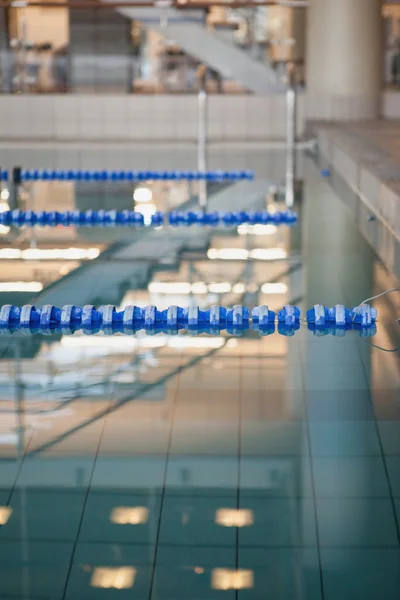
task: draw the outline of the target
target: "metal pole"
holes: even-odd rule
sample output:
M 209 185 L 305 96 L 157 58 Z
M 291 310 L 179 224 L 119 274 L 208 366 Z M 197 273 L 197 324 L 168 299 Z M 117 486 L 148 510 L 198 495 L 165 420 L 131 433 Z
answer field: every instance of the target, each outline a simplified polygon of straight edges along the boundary
M 207 169 L 207 104 L 206 81 L 206 68 L 203 64 L 198 70 L 199 91 L 198 94 L 198 171 L 201 173 L 205 173 Z M 199 181 L 199 206 L 205 211 L 207 207 L 207 183 L 205 179 Z
M 288 86 L 286 94 L 286 183 L 285 200 L 287 208 L 293 207 L 295 195 L 296 169 L 296 136 L 297 114 L 297 98 L 295 74 L 295 67 L 293 63 L 289 63 L 287 67 L 288 79 Z

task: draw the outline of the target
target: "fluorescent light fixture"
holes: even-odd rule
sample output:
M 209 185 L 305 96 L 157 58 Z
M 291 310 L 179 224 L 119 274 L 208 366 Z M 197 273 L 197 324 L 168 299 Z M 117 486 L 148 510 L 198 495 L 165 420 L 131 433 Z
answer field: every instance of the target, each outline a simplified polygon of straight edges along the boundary
M 280 248 L 257 248 L 259 249 L 254 249 L 250 251 L 250 258 L 260 260 L 272 260 L 283 259 L 287 258 L 287 253 L 284 249 Z
M 1 526 L 5 525 L 8 521 L 13 512 L 11 507 L 5 506 L 0 506 L 0 526 Z
M 100 340 L 98 336 L 90 336 L 80 335 L 78 336 L 66 336 L 61 339 L 61 344 L 63 347 L 70 348 L 75 347 L 84 348 L 101 347 L 105 349 L 114 349 L 123 353 L 130 352 L 136 349 L 138 345 L 137 339 L 133 337 L 113 336 L 114 337 L 104 336 Z
M 284 294 L 288 291 L 288 287 L 287 284 L 281 282 L 278 282 L 274 283 L 264 283 L 261 287 L 261 292 L 264 294 Z
M 150 293 L 161 294 L 169 294 L 178 295 L 180 294 L 185 295 L 190 294 L 191 290 L 191 284 L 188 282 L 160 282 L 154 281 L 149 284 L 148 289 Z
M 113 336 L 101 336 L 101 339 L 97 336 L 76 335 L 63 337 L 60 342 L 62 347 L 69 348 L 91 348 L 113 350 L 117 353 L 129 353 L 138 348 L 158 348 L 166 346 L 174 349 L 191 348 L 197 348 L 212 349 L 222 347 L 225 341 L 223 337 L 195 337 L 179 335 L 171 337 L 164 335 L 151 336 L 147 335 L 135 337 Z
M 249 254 L 248 250 L 239 248 L 223 248 L 219 249 L 215 248 L 210 248 L 207 253 L 207 257 L 210 259 L 233 260 L 246 260 L 249 258 Z
M 127 589 L 133 587 L 137 570 L 132 567 L 126 567 L 96 567 L 94 568 L 90 584 L 92 587 L 101 588 Z
M 237 248 L 210 248 L 207 253 L 208 259 L 233 260 L 246 260 L 250 258 L 258 260 L 274 260 L 287 258 L 287 252 L 282 248 L 256 248 L 249 251 L 245 249 Z
M 138 203 L 144 203 L 149 202 L 151 201 L 153 197 L 153 193 L 152 192 L 149 188 L 145 187 L 139 187 L 134 190 L 133 197 L 133 199 Z
M 157 211 L 156 205 L 154 204 L 138 204 L 136 205 L 135 206 L 135 211 L 140 213 L 143 215 L 144 219 L 144 224 L 146 225 L 150 225 L 151 223 L 151 218 L 153 214 Z
M 254 524 L 254 520 L 253 511 L 246 509 L 235 509 L 221 508 L 216 511 L 215 516 L 215 523 L 221 526 L 228 527 L 241 527 L 250 526 Z
M 198 337 L 180 336 L 176 336 L 168 339 L 167 345 L 171 348 L 195 348 L 210 349 L 219 348 L 224 345 L 224 338 L 220 337 L 214 337 L 216 338 L 208 337 Z
M 11 227 L 0 224 L 0 235 L 5 235 L 9 233 Z
M 232 288 L 233 293 L 237 294 L 241 294 L 245 293 L 246 289 L 246 288 L 245 284 L 241 283 L 236 283 Z
M 139 506 L 134 507 L 116 507 L 112 510 L 111 514 L 110 519 L 114 524 L 125 525 L 137 525 L 147 523 L 149 514 L 149 511 L 147 507 Z
M 24 282 L 13 281 L 9 282 L 0 282 L 0 292 L 40 292 L 43 288 L 43 284 L 39 282 Z
M 196 282 L 192 284 L 191 288 L 191 292 L 194 294 L 205 294 L 208 292 L 208 288 L 206 284 L 203 282 Z
M 0 249 L 0 260 L 64 260 L 80 260 L 87 259 L 91 260 L 98 257 L 100 253 L 99 248 L 88 248 L 90 249 L 71 247 L 73 248 L 59 249 L 50 249 L 28 248 L 24 250 L 9 248 L 4 248 Z
M 247 570 L 243 569 L 237 570 L 221 568 L 212 569 L 211 576 L 211 587 L 214 589 L 226 590 L 233 589 L 237 590 L 242 589 L 251 589 L 254 585 L 254 574 L 252 570 Z
M 272 224 L 264 224 L 266 225 L 260 224 L 253 225 L 247 224 L 241 224 L 237 229 L 238 233 L 241 235 L 249 234 L 254 235 L 274 235 L 277 231 L 277 227 Z
M 208 286 L 208 290 L 210 293 L 221 294 L 228 293 L 231 291 L 232 287 L 230 283 L 228 282 L 220 282 L 218 283 L 210 283 Z

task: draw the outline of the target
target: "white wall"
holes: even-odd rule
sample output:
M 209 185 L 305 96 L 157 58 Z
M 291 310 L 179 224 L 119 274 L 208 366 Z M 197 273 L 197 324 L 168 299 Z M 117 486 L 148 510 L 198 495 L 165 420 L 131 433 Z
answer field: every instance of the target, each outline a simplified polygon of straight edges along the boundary
M 197 97 L 189 95 L 153 95 L 149 96 L 95 95 L 62 95 L 34 96 L 2 95 L 0 99 L 0 140 L 83 140 L 148 141 L 196 142 L 197 133 Z M 263 96 L 247 95 L 214 95 L 209 97 L 208 122 L 209 141 L 258 141 L 284 140 L 286 130 L 285 97 L 282 93 Z M 298 127 L 299 138 L 304 134 L 304 97 L 299 94 Z

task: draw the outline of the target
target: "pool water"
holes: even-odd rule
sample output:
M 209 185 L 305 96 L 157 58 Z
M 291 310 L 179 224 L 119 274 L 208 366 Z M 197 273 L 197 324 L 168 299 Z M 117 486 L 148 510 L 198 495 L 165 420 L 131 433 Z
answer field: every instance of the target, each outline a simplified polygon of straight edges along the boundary
M 251 330 L 241 335 L 152 335 L 141 332 L 133 336 L 1 335 L 0 341 L 0 598 L 36 600 L 110 598 L 155 600 L 178 599 L 364 600 L 400 598 L 400 358 L 399 291 L 373 301 L 378 311 L 377 333 L 369 338 L 351 330 L 344 335 L 317 336 L 304 325 L 290 337 L 275 333 L 265 337 Z M 73 246 L 89 233 L 101 257 L 74 263 L 55 260 L 52 266 L 36 268 L 35 278 L 44 287 L 33 303 L 144 305 L 200 305 L 267 304 L 274 311 L 289 303 L 298 305 L 303 313 L 315 303 L 351 306 L 397 285 L 352 223 L 350 214 L 319 174 L 311 159 L 305 159 L 303 196 L 299 205 L 300 224 L 293 228 L 211 232 L 162 230 L 138 235 L 111 229 L 104 232 L 45 231 L 35 243 L 41 247 L 70 239 Z M 1 303 L 28 303 L 31 294 L 0 294 Z M 32 247 L 28 234 L 10 234 L 14 248 Z M 3 268 L 25 268 L 23 259 Z M 59 206 L 69 206 L 62 196 L 59 192 Z M 180 202 L 191 196 L 182 192 Z

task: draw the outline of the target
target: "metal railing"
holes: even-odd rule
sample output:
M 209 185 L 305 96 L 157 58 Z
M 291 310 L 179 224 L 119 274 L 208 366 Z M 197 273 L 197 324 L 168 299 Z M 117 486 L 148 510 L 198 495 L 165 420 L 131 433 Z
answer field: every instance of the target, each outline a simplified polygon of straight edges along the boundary
M 286 94 L 286 153 L 285 202 L 287 207 L 293 207 L 295 198 L 296 170 L 296 149 L 297 115 L 297 103 L 296 74 L 294 64 L 289 64 L 287 69 L 288 81 L 288 86 Z

